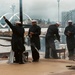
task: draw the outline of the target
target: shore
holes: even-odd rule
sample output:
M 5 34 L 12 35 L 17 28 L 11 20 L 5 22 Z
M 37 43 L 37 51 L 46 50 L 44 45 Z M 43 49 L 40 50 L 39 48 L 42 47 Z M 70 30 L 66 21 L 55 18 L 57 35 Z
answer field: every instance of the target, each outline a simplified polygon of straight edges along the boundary
M 8 31 L 8 29 L 5 29 L 5 32 L 4 30 L 0 30 L 0 36 L 12 36 L 12 30 Z M 47 28 L 42 28 L 41 30 L 41 34 L 46 34 Z M 28 35 L 28 32 L 29 28 L 25 28 L 25 35 Z

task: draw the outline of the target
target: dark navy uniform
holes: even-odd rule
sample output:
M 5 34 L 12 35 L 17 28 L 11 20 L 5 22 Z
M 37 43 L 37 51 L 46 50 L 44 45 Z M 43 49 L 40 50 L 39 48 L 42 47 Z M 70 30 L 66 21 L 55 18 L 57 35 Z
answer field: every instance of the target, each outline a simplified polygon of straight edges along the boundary
M 29 30 L 28 34 L 30 38 L 30 42 L 31 42 L 31 44 L 34 44 L 34 46 L 33 45 L 31 45 L 31 50 L 32 50 L 32 58 L 33 58 L 33 61 L 38 61 L 39 60 L 39 54 L 38 51 L 35 48 L 36 47 L 39 50 L 40 49 L 40 37 L 39 36 L 41 34 L 41 28 L 39 26 L 36 25 L 32 25 Z M 30 32 L 33 32 L 34 34 L 32 36 L 30 36 Z M 34 46 L 36 46 L 34 47 Z
M 73 56 L 75 47 L 75 27 L 72 25 L 70 25 L 66 27 L 64 33 L 66 35 L 66 39 L 68 51 L 69 53 L 69 57 Z M 69 32 L 71 33 L 68 33 Z
M 25 32 L 23 27 L 21 26 L 23 25 L 19 25 L 13 26 L 6 18 L 5 20 L 8 25 L 9 25 L 12 30 L 13 34 L 12 35 L 12 40 L 11 43 L 13 52 L 14 50 L 15 56 L 15 61 L 19 63 L 22 63 L 22 54 L 24 50 L 25 52 L 24 41 L 24 32 Z
M 50 56 L 53 58 L 58 58 L 57 53 L 56 52 L 54 40 L 56 39 L 60 41 L 60 37 L 58 32 L 58 27 L 56 26 L 56 24 L 53 25 L 50 25 L 47 31 L 45 41 L 46 42 L 46 51 L 45 51 L 45 58 L 50 58 Z M 50 55 L 50 53 L 52 54 Z M 51 49 L 51 50 L 50 50 Z M 50 51 L 51 51 L 51 52 Z

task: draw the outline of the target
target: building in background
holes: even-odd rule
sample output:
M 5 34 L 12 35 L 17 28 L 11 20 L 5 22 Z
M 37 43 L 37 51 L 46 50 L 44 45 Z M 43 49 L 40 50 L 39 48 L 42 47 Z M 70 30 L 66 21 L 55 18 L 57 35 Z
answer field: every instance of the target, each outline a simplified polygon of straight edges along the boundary
M 62 22 L 62 27 L 66 27 L 68 20 L 72 20 L 73 24 L 75 24 L 75 8 L 74 10 L 66 11 L 67 12 L 62 12 L 61 20 Z

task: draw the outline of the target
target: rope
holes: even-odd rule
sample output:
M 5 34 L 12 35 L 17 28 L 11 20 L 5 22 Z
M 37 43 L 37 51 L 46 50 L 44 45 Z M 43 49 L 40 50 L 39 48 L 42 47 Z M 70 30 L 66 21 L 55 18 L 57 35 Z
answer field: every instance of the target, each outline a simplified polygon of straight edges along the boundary
M 8 47 L 12 45 L 4 45 L 0 44 L 0 46 Z

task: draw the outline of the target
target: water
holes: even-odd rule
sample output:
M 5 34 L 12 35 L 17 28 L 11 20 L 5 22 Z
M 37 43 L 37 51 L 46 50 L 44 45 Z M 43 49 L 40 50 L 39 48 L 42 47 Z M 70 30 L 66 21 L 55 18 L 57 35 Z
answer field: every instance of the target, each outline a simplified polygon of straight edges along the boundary
M 41 45 L 40 43 L 41 46 L 40 52 L 41 50 L 41 52 L 45 52 L 45 36 L 41 35 L 40 40 Z M 3 52 L 9 52 L 11 49 L 11 47 L 6 47 L 0 46 L 0 53 Z M 6 45 L 10 45 L 11 43 L 9 41 L 3 40 L 0 39 L 0 44 Z M 45 32 L 46 34 L 47 28 L 41 28 L 41 30 L 44 34 Z M 0 31 L 4 32 L 9 30 L 6 28 L 4 29 L 0 29 Z M 26 50 L 31 50 L 30 47 L 31 46 L 26 46 Z M 29 29 L 30 28 L 25 28 L 25 31 L 28 31 Z M 56 47 L 59 47 L 59 45 L 58 43 Z
M 4 32 L 9 30 L 7 28 L 3 28 L 1 29 L 0 30 L 0 31 Z M 47 28 L 41 28 L 42 33 L 43 32 L 46 32 L 47 30 Z M 25 28 L 25 31 L 28 31 L 29 29 L 30 28 Z M 11 30 L 11 29 L 10 28 L 10 30 Z
M 45 42 L 43 38 L 40 38 L 41 46 L 41 48 L 39 52 L 40 54 L 40 58 L 44 58 L 45 54 Z M 0 53 L 4 53 L 12 51 L 11 50 L 11 46 L 6 47 L 2 46 L 0 46 Z M 5 45 L 11 45 L 11 42 L 9 41 L 4 40 L 0 39 L 0 44 Z M 29 54 L 29 57 L 33 57 L 32 56 L 31 52 L 32 53 L 31 51 L 31 47 L 26 45 L 25 46 L 26 50 Z M 0 38 L 2 38 L 1 36 Z M 5 37 L 4 36 L 4 38 L 5 38 Z
M 0 46 L 0 53 L 6 52 L 10 52 L 11 48 L 11 46 L 8 47 Z M 11 43 L 9 41 L 3 40 L 0 39 L 0 44 L 5 45 L 10 45 Z
M 0 53 L 3 52 L 8 52 L 12 49 L 11 48 L 10 46 L 8 47 L 0 46 Z M 45 43 L 43 38 L 40 38 L 41 46 L 41 51 L 45 51 L 45 45 L 44 47 Z M 9 41 L 3 40 L 0 39 L 0 44 L 6 45 L 10 45 L 11 44 Z M 4 29 L 0 29 L 1 32 L 4 32 L 9 30 L 6 28 L 2 28 Z M 46 32 L 47 30 L 47 28 L 42 28 L 41 31 Z M 26 46 L 26 50 L 30 50 L 30 46 Z M 28 31 L 29 29 L 30 28 L 25 28 L 25 31 Z M 0 36 L 0 38 L 1 38 L 1 37 Z
M 40 35 L 40 42 L 41 48 L 39 52 L 40 53 L 40 57 L 43 58 L 45 57 L 45 35 Z M 8 47 L 0 46 L 0 53 L 10 52 L 11 50 L 11 46 Z M 5 45 L 10 45 L 12 44 L 8 41 L 0 39 L 0 44 Z M 59 42 L 55 42 L 56 48 L 62 47 L 61 48 L 63 47 L 64 49 L 66 46 L 66 44 L 60 44 Z M 25 44 L 26 51 L 30 52 L 29 53 L 29 57 L 33 56 L 32 55 L 31 52 L 32 54 L 31 50 L 31 47 L 26 45 Z M 47 28 L 42 28 L 41 30 L 43 34 L 46 34 Z M 7 29 L 0 29 L 0 31 L 4 32 L 9 30 Z M 30 29 L 26 28 L 25 27 L 25 31 L 28 31 Z M 2 38 L 1 36 L 0 38 Z M 5 38 L 4 36 L 3 38 Z M 63 40 L 64 40 L 64 39 L 63 38 Z M 64 47 L 64 45 L 65 45 L 65 46 Z
M 11 49 L 11 46 L 5 47 L 5 46 L 0 46 L 0 53 L 3 53 L 3 52 L 10 52 Z M 43 38 L 40 38 L 40 42 L 41 42 L 41 50 L 39 51 L 44 52 L 45 51 L 45 42 Z M 0 44 L 2 44 L 2 45 L 11 45 L 11 42 L 10 41 L 2 40 L 2 39 L 0 39 Z M 26 47 L 26 50 L 31 50 L 30 46 L 27 46 L 27 45 L 24 46 Z M 3 38 L 3 37 L 0 37 L 0 38 Z M 5 37 L 4 38 L 5 38 Z
M 8 29 L 7 28 L 3 28 L 1 29 L 0 27 L 0 31 L 3 32 L 8 31 Z

